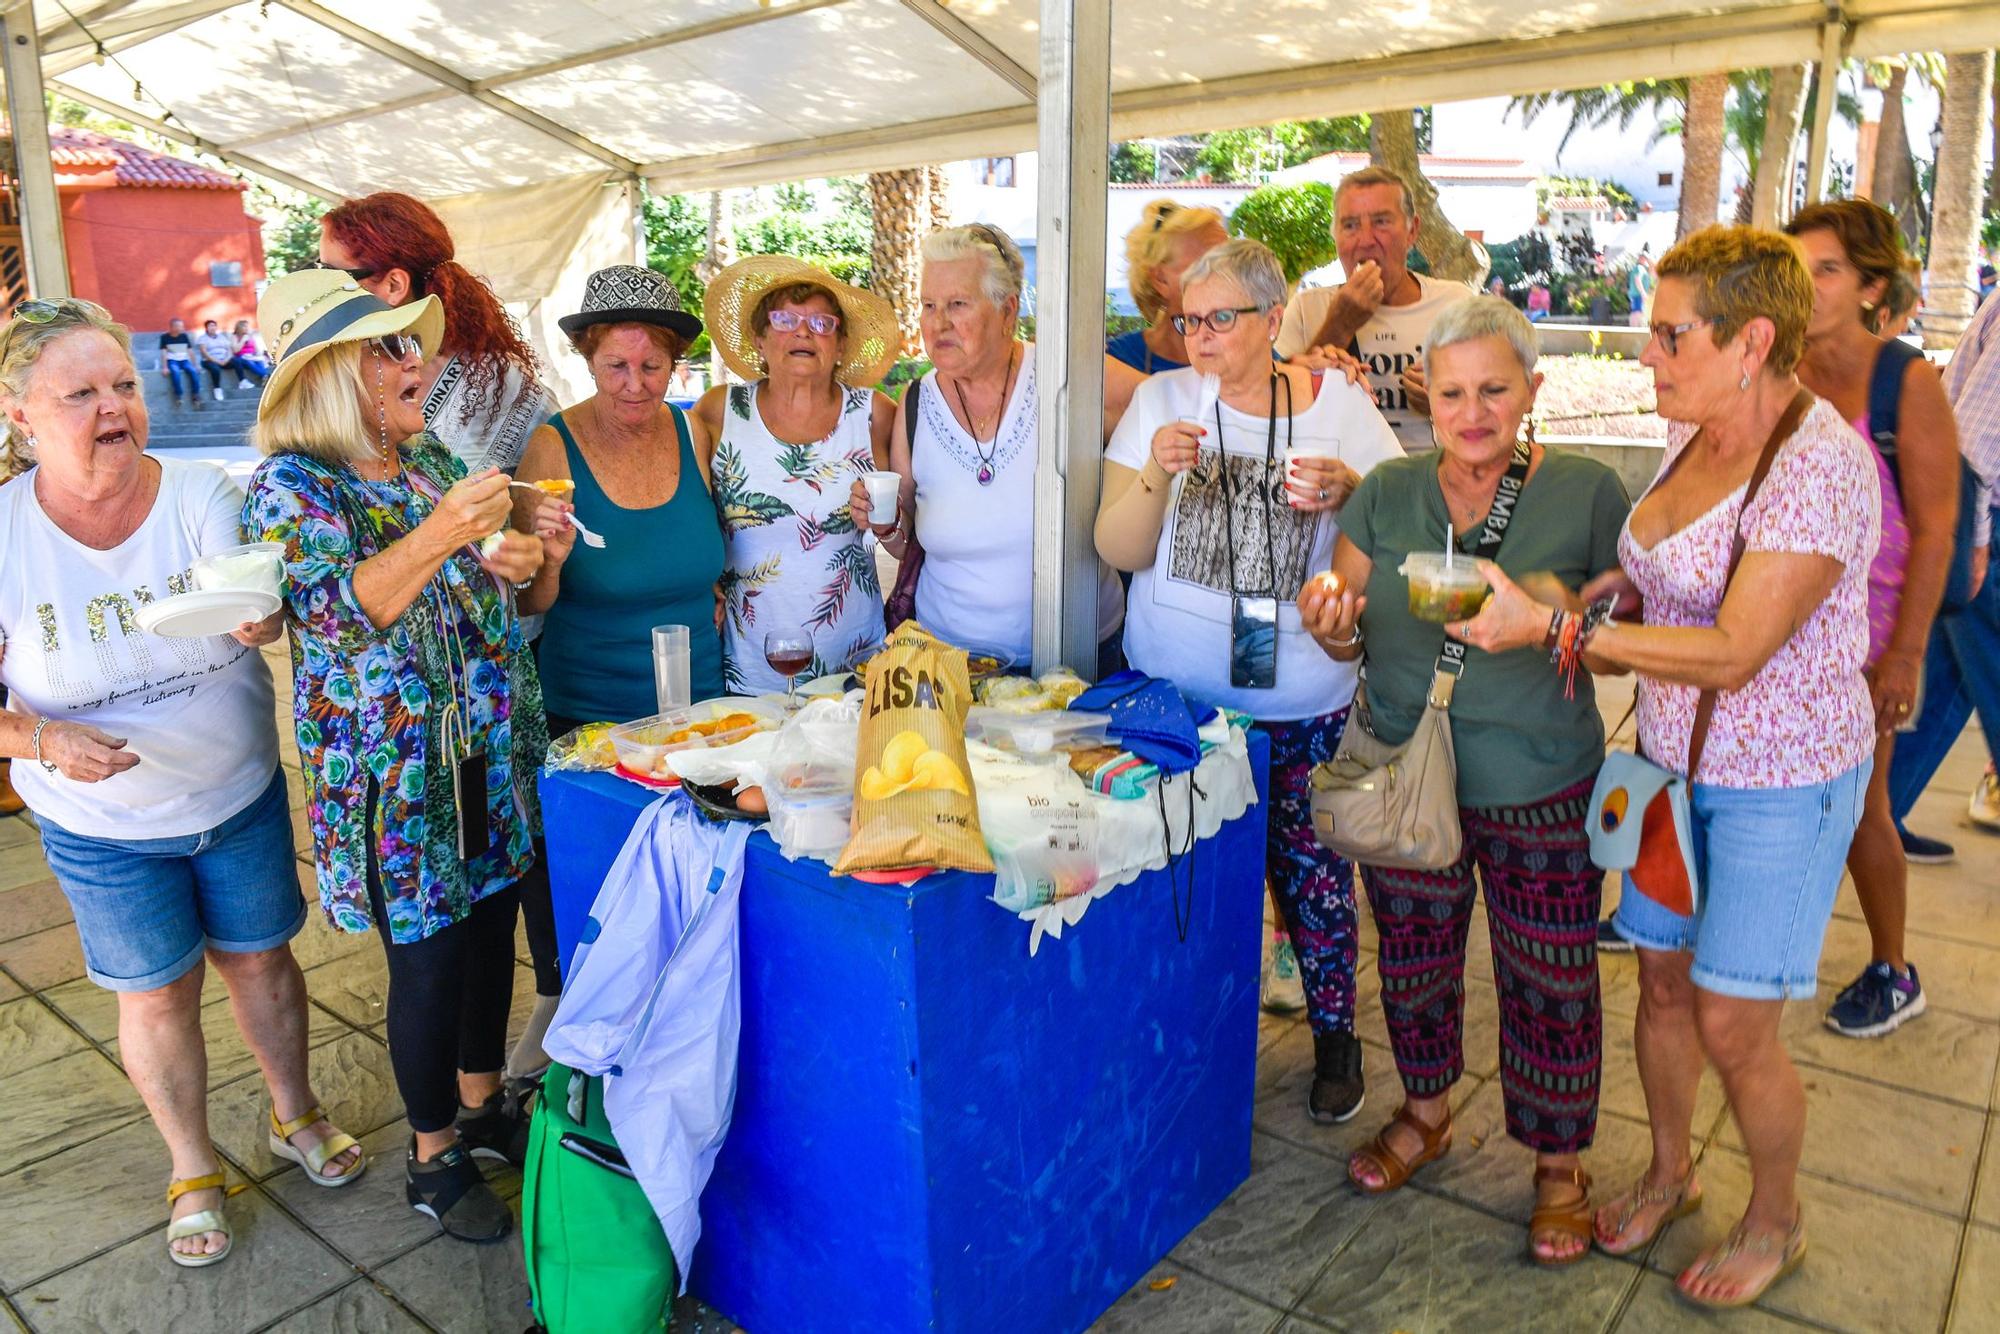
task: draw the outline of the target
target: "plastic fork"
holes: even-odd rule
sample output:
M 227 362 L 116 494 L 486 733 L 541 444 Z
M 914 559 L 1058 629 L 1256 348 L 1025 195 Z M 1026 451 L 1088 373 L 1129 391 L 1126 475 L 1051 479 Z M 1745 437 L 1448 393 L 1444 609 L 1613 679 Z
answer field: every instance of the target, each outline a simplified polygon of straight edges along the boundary
M 585 544 L 595 549 L 603 549 L 606 545 L 605 539 L 588 528 L 577 518 L 573 510 L 566 512 L 565 517 Z M 510 488 L 525 489 L 540 495 L 547 494 L 531 484 L 515 482 L 509 482 Z

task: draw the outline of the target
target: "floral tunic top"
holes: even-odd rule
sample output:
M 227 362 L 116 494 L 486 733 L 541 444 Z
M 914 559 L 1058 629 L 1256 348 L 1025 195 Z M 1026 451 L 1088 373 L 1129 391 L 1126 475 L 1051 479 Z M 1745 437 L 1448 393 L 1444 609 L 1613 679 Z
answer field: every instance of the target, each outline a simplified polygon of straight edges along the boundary
M 874 468 L 871 440 L 873 392 L 867 388 L 845 387 L 841 414 L 831 434 L 817 442 L 797 445 L 777 440 L 766 426 L 757 404 L 759 384 L 731 386 L 713 466 L 715 497 L 726 545 L 723 675 L 729 693 L 752 694 L 785 689 L 786 679 L 765 663 L 763 637 L 772 628 L 804 627 L 811 633 L 815 655 L 805 679 L 845 668 L 879 644 L 884 632 L 882 599 L 872 551 L 855 525 L 847 507 L 853 478 Z
M 1839 777 L 1873 756 L 1876 722 L 1862 667 L 1868 647 L 1868 574 L 1881 534 L 1881 500 L 1870 448 L 1829 403 L 1819 399 L 1779 451 L 1750 512 L 1744 513 L 1743 487 L 1650 549 L 1639 546 L 1627 522 L 1619 543 L 1621 565 L 1643 596 L 1646 625 L 1713 626 L 1722 602 L 1734 532 L 1741 523 L 1748 553 L 1764 551 L 1828 556 L 1843 565 L 1833 590 L 1742 690 L 1720 692 L 1696 781 L 1725 788 L 1754 789 L 1816 785 Z M 1638 733 L 1645 756 L 1676 773 L 1685 767 L 1700 690 L 1641 676 L 1638 695 Z M 1676 422 L 1670 430 L 1667 464 L 1687 446 L 1695 428 Z
M 515 882 L 532 865 L 531 838 L 540 819 L 532 782 L 546 738 L 539 687 L 509 597 L 467 551 L 456 552 L 397 621 L 378 630 L 361 609 L 352 586 L 355 567 L 413 530 L 466 470 L 433 438 L 418 435 L 402 447 L 403 473 L 378 483 L 298 454 L 278 455 L 260 465 L 250 483 L 242 518 L 246 539 L 284 543 L 297 739 L 308 791 L 307 810 L 322 908 L 337 930 L 360 932 L 374 928 L 368 884 L 371 837 L 391 940 L 399 944 L 417 941 L 463 918 L 474 902 Z M 440 730 L 454 696 L 474 750 L 486 755 L 489 848 L 468 860 L 460 859 L 451 763 Z

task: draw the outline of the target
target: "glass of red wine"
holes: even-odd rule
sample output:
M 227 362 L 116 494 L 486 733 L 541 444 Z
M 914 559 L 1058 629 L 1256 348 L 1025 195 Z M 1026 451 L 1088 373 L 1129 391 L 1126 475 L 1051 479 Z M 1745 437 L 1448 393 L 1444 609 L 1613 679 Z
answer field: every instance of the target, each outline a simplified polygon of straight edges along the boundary
M 787 677 L 787 708 L 795 707 L 795 677 L 811 665 L 814 654 L 813 642 L 810 630 L 800 625 L 773 629 L 767 632 L 764 642 L 764 651 L 767 663 L 773 670 Z

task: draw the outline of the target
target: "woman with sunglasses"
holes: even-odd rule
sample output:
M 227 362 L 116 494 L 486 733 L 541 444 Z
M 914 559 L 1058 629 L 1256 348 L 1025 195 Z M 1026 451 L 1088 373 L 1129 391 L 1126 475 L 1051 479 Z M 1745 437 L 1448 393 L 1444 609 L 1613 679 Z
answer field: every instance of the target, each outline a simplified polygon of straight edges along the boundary
M 924 554 L 914 593 L 914 617 L 941 639 L 1026 663 L 1031 656 L 1034 483 L 1039 408 L 1033 345 L 1018 338 L 1025 263 L 1019 250 L 1003 232 L 985 223 L 933 232 L 924 242 L 919 324 L 934 370 L 905 391 L 890 439 L 891 467 L 904 478 L 895 514 L 876 514 L 859 479 L 850 488 L 849 509 L 900 562 L 914 541 Z M 1099 583 L 1099 675 L 1115 669 L 1124 601 L 1118 579 L 1107 566 Z M 1143 377 L 1131 368 L 1105 357 L 1104 429 L 1108 437 Z
M 1286 297 L 1285 276 L 1271 252 L 1255 240 L 1235 239 L 1208 251 L 1184 274 L 1183 313 L 1172 318 L 1191 355 L 1191 367 L 1154 376 L 1139 387 L 1109 446 L 1095 536 L 1098 551 L 1114 568 L 1135 571 L 1127 608 L 1125 649 L 1133 667 L 1174 681 L 1194 700 L 1247 712 L 1271 736 L 1272 752 L 1267 826 L 1268 868 L 1299 961 L 1317 1058 L 1307 1112 L 1321 1122 L 1346 1121 L 1360 1109 L 1364 1090 L 1354 1011 L 1357 931 L 1352 865 L 1319 845 L 1309 821 L 1309 771 L 1334 753 L 1355 687 L 1356 667 L 1328 659 L 1305 630 L 1293 602 L 1307 579 L 1330 567 L 1341 508 L 1364 473 L 1403 452 L 1365 388 L 1271 359 Z M 1219 398 L 1203 396 L 1204 377 L 1220 377 Z
M 1147 202 L 1125 240 L 1128 288 L 1147 327 L 1113 336 L 1107 343 L 1108 355 L 1148 376 L 1188 365 L 1185 340 L 1173 325 L 1173 317 L 1182 313 L 1183 283 L 1187 269 L 1207 251 L 1230 239 L 1224 219 L 1212 209 L 1182 205 L 1165 197 Z
M 1684 913 L 1625 878 L 1612 924 L 1638 951 L 1640 986 L 1635 1042 L 1651 1127 L 1652 1159 L 1642 1178 L 1597 1211 L 1594 1239 L 1605 1252 L 1630 1256 L 1703 1201 L 1693 1164 L 1693 1117 L 1704 1060 L 1717 1068 L 1750 1162 L 1751 1191 L 1743 1218 L 1704 1249 L 1676 1280 L 1682 1296 L 1703 1306 L 1747 1306 L 1803 1260 L 1807 1240 L 1796 1185 L 1806 1114 L 1804 1089 L 1779 1037 L 1785 1000 L 1815 998 L 1820 950 L 1866 793 L 1876 741 L 1875 712 L 1863 666 L 1868 648 L 1868 571 L 1880 539 L 1880 487 L 1868 448 L 1835 406 L 1802 387 L 1798 373 L 1814 301 L 1814 285 L 1798 243 L 1771 231 L 1712 226 L 1680 242 L 1658 261 L 1650 340 L 1643 354 L 1671 433 L 1665 467 L 1631 512 L 1619 541 L 1621 568 L 1584 587 L 1584 600 L 1616 599 L 1608 619 L 1601 604 L 1583 615 L 1537 601 L 1493 565 L 1485 565 L 1494 593 L 1477 618 L 1448 628 L 1487 652 L 1540 645 L 1638 676 L 1638 747 L 1651 762 L 1687 778 L 1696 912 Z M 1690 766 L 1706 691 L 1715 691 L 1699 758 Z M 1766 453 L 1769 471 L 1746 499 Z
M 541 539 L 505 529 L 510 503 L 507 476 L 493 468 L 471 474 L 423 428 L 425 356 L 442 334 L 443 314 L 434 296 L 393 309 L 343 274 L 307 269 L 275 279 L 259 303 L 259 324 L 275 331 L 276 366 L 259 405 L 255 442 L 266 458 L 253 476 L 242 519 L 248 537 L 284 545 L 284 591 L 292 634 L 294 709 L 321 907 L 337 930 L 380 933 L 388 965 L 388 1054 L 412 1132 L 405 1167 L 406 1200 L 454 1238 L 496 1241 L 511 1228 L 511 1213 L 485 1183 L 474 1156 L 522 1161 L 527 1124 L 501 1095 L 514 967 L 515 884 L 531 864 L 538 811 L 534 779 L 547 745 L 536 675 L 508 594 L 541 566 Z
M 763 640 L 769 632 L 804 629 L 811 637 L 812 661 L 802 674 L 810 677 L 846 669 L 878 646 L 884 627 L 881 591 L 872 549 L 848 509 L 855 477 L 887 468 L 895 402 L 871 388 L 893 363 L 899 343 L 895 315 L 887 301 L 786 255 L 748 257 L 719 273 L 704 293 L 705 324 L 729 369 L 749 383 L 711 388 L 698 402 L 693 415 L 716 445 L 712 471 L 724 536 L 723 679 L 730 693 L 751 694 L 786 690 L 788 680 L 766 662 Z
M 127 331 L 96 304 L 67 298 L 23 302 L 0 330 L 0 393 L 8 413 L 7 463 L 31 440 L 35 466 L 0 489 L 0 668 L 12 699 L 0 718 L 0 753 L 22 761 L 15 778 L 36 819 L 48 865 L 71 907 L 89 979 L 116 995 L 121 1062 L 172 1156 L 166 1248 L 173 1264 L 195 1268 L 220 1262 L 233 1247 L 221 1165 L 210 1137 L 201 999 L 207 966 L 224 980 L 243 1039 L 257 1058 L 270 1098 L 272 1154 L 299 1162 L 318 1186 L 346 1186 L 366 1168 L 360 1148 L 321 1114 L 307 1077 L 307 987 L 289 943 L 304 924 L 268 666 L 258 649 L 285 634 L 281 615 L 202 638 L 160 638 L 137 628 L 140 609 L 188 588 L 191 561 L 237 546 L 241 492 L 213 465 L 144 453 L 149 422 Z

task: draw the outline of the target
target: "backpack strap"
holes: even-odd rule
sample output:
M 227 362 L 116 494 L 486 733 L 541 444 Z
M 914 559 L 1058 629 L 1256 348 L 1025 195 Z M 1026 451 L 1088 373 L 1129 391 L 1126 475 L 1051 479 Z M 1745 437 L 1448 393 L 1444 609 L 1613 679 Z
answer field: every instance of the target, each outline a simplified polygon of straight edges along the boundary
M 1897 441 L 1898 437 L 1900 400 L 1904 376 L 1910 362 L 1922 356 L 1918 350 L 1899 340 L 1886 340 L 1878 352 L 1870 376 L 1868 398 L 1868 423 L 1871 439 L 1887 467 L 1897 490 L 1899 502 L 1903 495 Z

